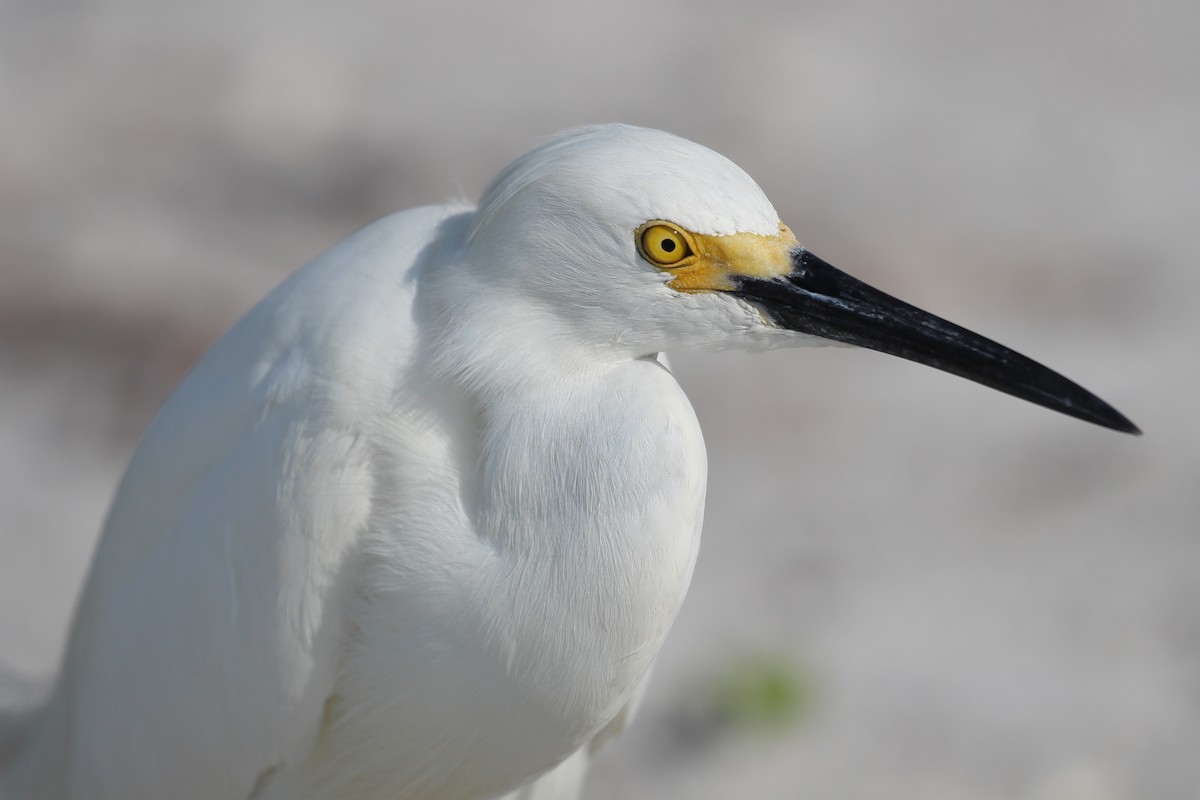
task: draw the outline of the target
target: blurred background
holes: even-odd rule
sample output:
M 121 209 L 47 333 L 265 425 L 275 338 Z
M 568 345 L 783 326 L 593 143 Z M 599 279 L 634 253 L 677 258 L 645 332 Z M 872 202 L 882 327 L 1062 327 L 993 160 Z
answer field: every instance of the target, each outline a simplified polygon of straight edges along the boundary
M 1101 394 L 1147 431 L 1141 440 L 1100 430 L 916 365 L 848 349 L 674 357 L 707 434 L 711 472 L 705 541 L 692 588 L 638 721 L 595 767 L 588 798 L 1027 798 L 1031 800 L 1193 800 L 1200 797 L 1200 386 L 1199 289 L 1200 6 L 1193 2 L 955 2 L 951 0 L 754 2 L 466 3 L 4 0 L 0 5 L 0 590 L 0 691 L 14 697 L 54 670 L 80 583 L 111 494 L 142 428 L 183 372 L 212 340 L 290 271 L 372 219 L 406 206 L 475 197 L 493 174 L 539 138 L 568 126 L 616 120 L 669 129 L 728 155 L 757 179 L 807 247 L 859 277 L 1037 358 Z

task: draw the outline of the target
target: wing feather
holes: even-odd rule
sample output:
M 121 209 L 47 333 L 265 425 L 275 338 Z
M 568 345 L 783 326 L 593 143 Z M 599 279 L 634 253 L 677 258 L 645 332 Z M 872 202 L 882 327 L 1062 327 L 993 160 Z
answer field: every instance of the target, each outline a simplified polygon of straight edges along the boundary
M 45 719 L 60 731 L 44 738 L 62 748 L 67 797 L 243 800 L 275 772 L 304 762 L 319 732 L 327 699 L 334 690 L 340 649 L 348 632 L 347 611 L 356 587 L 355 549 L 371 517 L 377 491 L 369 418 L 384 413 L 395 393 L 398 368 L 412 352 L 411 291 L 404 276 L 454 208 L 419 209 L 383 219 L 346 240 L 288 280 L 210 349 L 169 399 L 142 440 L 114 501 L 75 621 L 59 686 Z

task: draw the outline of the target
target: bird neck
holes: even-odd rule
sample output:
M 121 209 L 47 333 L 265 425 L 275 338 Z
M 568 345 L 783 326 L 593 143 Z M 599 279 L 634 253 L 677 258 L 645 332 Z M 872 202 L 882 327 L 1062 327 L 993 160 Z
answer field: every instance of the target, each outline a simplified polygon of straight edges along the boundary
M 475 516 L 478 536 L 494 551 L 496 591 L 510 601 L 493 607 L 504 615 L 488 624 L 514 631 L 513 641 L 524 643 L 512 658 L 530 662 L 514 666 L 536 675 L 550 664 L 558 672 L 593 671 L 594 678 L 577 684 L 596 686 L 597 697 L 579 701 L 604 705 L 626 696 L 643 676 L 682 603 L 698 550 L 706 467 L 703 444 L 693 412 L 672 376 L 657 361 L 641 360 L 564 379 L 522 384 L 488 403 L 480 413 L 479 505 Z M 565 654 L 547 661 L 546 653 Z
M 595 621 L 642 613 L 671 619 L 686 586 L 698 542 L 706 475 L 703 440 L 692 407 L 669 371 L 653 357 L 633 358 L 615 351 L 603 352 L 581 340 L 560 315 L 497 290 L 486 291 L 474 284 L 470 274 L 441 273 L 429 278 L 429 307 L 440 319 L 429 343 L 433 368 L 467 403 L 476 438 L 468 447 L 477 466 L 468 496 L 475 535 L 516 568 L 517 581 L 527 581 L 530 596 L 544 600 L 561 591 L 564 607 L 577 607 L 580 596 L 595 602 Z M 452 284 L 459 290 L 454 296 L 443 291 Z M 455 305 L 438 301 L 457 297 Z

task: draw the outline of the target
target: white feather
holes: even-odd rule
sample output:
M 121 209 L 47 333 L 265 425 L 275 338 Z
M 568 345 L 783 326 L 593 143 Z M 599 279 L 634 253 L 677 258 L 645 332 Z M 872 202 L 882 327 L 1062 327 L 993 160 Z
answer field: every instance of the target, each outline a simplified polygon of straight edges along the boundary
M 521 789 L 521 798 L 576 795 L 592 742 L 621 728 L 683 598 L 697 553 L 706 471 L 702 438 L 689 402 L 656 354 L 675 347 L 764 346 L 778 334 L 746 305 L 729 297 L 679 294 L 635 254 L 631 232 L 648 219 L 669 218 L 705 234 L 778 231 L 779 219 L 757 186 L 737 166 L 701 147 L 660 132 L 612 125 L 568 133 L 519 158 L 486 192 L 480 208 L 426 207 L 385 218 L 350 237 L 289 279 L 211 348 L 169 399 L 142 440 L 114 502 L 78 612 L 57 691 L 2 786 L 14 796 L 37 798 L 436 798 L 469 800 Z

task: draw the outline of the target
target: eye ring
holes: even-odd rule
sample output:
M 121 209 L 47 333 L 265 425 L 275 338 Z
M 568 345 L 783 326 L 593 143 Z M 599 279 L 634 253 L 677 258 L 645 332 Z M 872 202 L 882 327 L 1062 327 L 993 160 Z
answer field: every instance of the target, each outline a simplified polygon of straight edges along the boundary
M 659 267 L 679 267 L 695 255 L 689 235 L 677 226 L 665 221 L 652 221 L 644 225 L 637 231 L 636 240 L 639 253 L 649 262 Z

